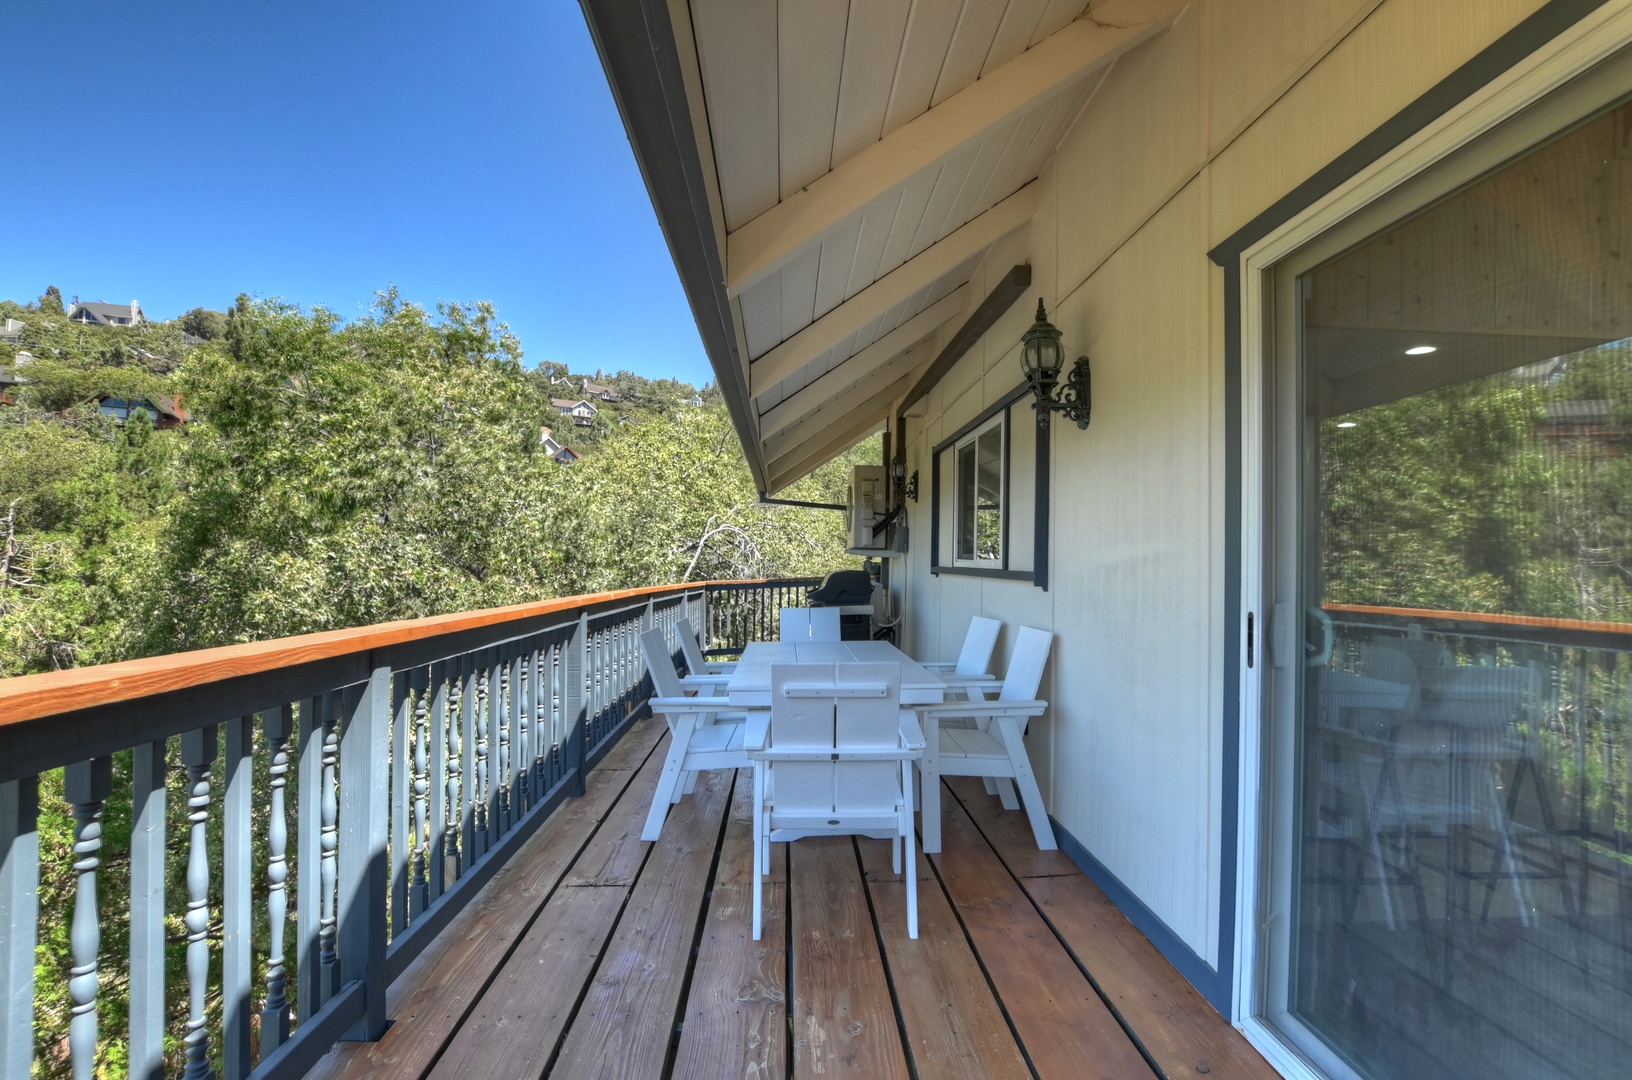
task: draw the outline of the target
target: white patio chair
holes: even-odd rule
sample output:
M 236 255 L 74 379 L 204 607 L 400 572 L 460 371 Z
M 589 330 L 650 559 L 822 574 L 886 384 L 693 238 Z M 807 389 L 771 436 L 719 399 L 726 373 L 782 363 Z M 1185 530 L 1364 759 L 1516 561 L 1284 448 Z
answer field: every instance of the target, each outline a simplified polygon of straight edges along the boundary
M 682 651 L 691 675 L 728 675 L 733 672 L 737 666 L 736 662 L 723 662 L 707 660 L 698 634 L 688 618 L 680 618 L 676 624 L 677 633 Z
M 841 640 L 840 608 L 785 608 L 780 609 L 780 640 L 787 642 L 837 642 Z
M 999 620 L 974 615 L 971 619 L 958 659 L 954 662 L 920 662 L 920 666 L 939 674 L 950 688 L 962 691 L 968 698 L 984 697 L 983 684 L 995 687 L 996 679 L 988 670 L 1001 625 Z
M 721 711 L 721 699 L 707 696 L 689 696 L 673 665 L 663 630 L 654 628 L 641 633 L 640 642 L 657 695 L 650 702 L 654 714 L 663 714 L 672 738 L 642 834 L 643 841 L 658 841 L 669 807 L 693 789 L 698 771 L 747 767 L 750 763 L 743 745 L 745 713 Z
M 925 750 L 921 762 L 924 851 L 941 851 L 940 776 L 974 776 L 995 780 L 1005 809 L 1018 809 L 1009 781 L 1017 787 L 1040 850 L 1054 850 L 1057 846 L 1023 741 L 1029 718 L 1043 714 L 1048 704 L 1035 698 L 1052 641 L 1052 633 L 1022 626 L 999 694 L 996 700 L 957 701 L 915 707 L 925 731 Z M 944 722 L 957 719 L 973 720 L 975 727 L 957 728 Z
M 916 857 L 914 847 L 912 764 L 922 753 L 923 737 L 913 713 L 900 707 L 900 664 L 777 664 L 772 666 L 772 706 L 769 712 L 750 714 L 745 742 L 754 765 L 754 880 L 753 933 L 759 940 L 763 921 L 762 891 L 772 843 L 816 835 L 857 835 L 891 839 L 894 870 L 906 870 L 909 937 L 918 936 Z

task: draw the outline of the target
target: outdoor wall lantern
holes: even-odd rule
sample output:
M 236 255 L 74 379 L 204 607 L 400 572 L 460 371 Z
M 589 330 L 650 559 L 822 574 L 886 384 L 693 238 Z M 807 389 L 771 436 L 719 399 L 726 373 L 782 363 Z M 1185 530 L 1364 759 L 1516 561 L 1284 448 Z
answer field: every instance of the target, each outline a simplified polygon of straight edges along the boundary
M 1064 354 L 1061 344 L 1062 332 L 1049 322 L 1042 298 L 1038 302 L 1036 321 L 1023 337 L 1021 362 L 1024 374 L 1037 400 L 1033 407 L 1039 411 L 1039 420 L 1045 420 L 1048 412 L 1059 411 L 1083 430 L 1089 426 L 1091 409 L 1089 359 L 1080 355 L 1073 365 L 1062 386 L 1059 382 Z
M 897 505 L 901 505 L 905 498 L 910 498 L 915 504 L 918 500 L 918 474 L 915 469 L 908 477 L 905 455 L 899 455 L 890 462 L 890 475 Z

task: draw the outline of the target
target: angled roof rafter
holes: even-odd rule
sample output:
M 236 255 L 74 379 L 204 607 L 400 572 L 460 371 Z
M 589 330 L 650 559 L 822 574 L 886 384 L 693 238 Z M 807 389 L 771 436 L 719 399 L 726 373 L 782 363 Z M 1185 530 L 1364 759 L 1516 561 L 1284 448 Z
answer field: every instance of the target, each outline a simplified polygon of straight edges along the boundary
M 803 407 L 798 415 L 775 432 L 762 435 L 762 443 L 767 457 L 776 457 L 827 429 L 855 416 L 858 409 L 880 400 L 884 390 L 912 374 L 931 359 L 929 342 L 921 341 L 859 375 L 841 376 L 844 381 L 832 384 L 822 395 Z M 839 368 L 829 375 L 842 375 Z M 894 400 L 892 395 L 883 401 Z
M 806 364 L 917 291 L 986 249 L 994 242 L 1027 224 L 1040 208 L 1041 188 L 1033 181 L 846 300 L 749 364 L 750 395 L 758 398 Z

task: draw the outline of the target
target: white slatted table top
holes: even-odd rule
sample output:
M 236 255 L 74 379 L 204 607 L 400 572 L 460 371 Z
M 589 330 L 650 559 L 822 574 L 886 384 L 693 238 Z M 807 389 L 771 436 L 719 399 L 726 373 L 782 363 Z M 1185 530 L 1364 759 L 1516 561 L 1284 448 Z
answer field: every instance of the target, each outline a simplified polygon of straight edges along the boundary
M 748 644 L 727 686 L 729 702 L 736 708 L 770 708 L 771 667 L 773 663 L 807 662 L 811 663 L 898 662 L 902 667 L 901 700 L 906 705 L 933 704 L 944 700 L 946 684 L 940 676 L 924 668 L 890 643 L 880 641 L 818 642 L 756 642 Z

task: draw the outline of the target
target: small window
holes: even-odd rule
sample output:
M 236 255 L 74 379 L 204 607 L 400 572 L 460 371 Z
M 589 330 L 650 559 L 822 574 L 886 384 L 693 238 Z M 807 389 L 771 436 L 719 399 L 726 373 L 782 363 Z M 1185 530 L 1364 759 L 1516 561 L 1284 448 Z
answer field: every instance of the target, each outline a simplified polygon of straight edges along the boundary
M 991 423 L 970 434 L 955 446 L 955 489 L 957 493 L 955 530 L 956 542 L 955 565 L 985 566 L 1000 565 L 1003 559 L 1004 485 L 1004 414 L 999 414 Z

